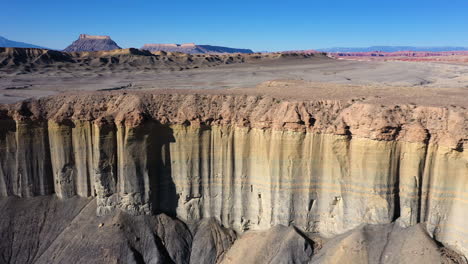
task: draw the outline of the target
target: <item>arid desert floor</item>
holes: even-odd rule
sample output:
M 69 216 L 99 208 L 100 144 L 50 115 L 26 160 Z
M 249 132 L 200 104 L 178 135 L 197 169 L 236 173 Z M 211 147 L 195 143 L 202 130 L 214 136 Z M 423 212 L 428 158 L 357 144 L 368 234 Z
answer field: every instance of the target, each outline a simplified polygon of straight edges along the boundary
M 0 72 L 0 103 L 9 103 L 28 98 L 35 98 L 67 92 L 123 90 L 152 90 L 156 89 L 201 90 L 229 93 L 268 94 L 280 97 L 294 97 L 298 99 L 349 99 L 354 98 L 376 102 L 412 103 L 430 105 L 452 105 L 464 106 L 468 104 L 465 98 L 468 93 L 468 65 L 431 62 L 367 61 L 336 60 L 323 57 L 319 58 L 289 58 L 266 61 L 252 62 L 183 70 L 151 70 L 133 69 L 129 67 L 114 69 L 98 66 L 71 71 L 58 68 L 48 68 L 38 72 L 23 74 L 16 72 L 8 73 Z

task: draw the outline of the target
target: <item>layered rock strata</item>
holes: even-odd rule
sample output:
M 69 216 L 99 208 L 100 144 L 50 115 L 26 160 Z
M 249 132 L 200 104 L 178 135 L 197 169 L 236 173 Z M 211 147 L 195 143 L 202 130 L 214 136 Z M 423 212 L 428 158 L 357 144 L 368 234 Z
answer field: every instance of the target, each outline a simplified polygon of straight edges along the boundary
M 147 44 L 143 45 L 141 49 L 146 50 L 153 52 L 161 51 L 170 52 L 180 52 L 190 54 L 218 53 L 254 53 L 252 50 L 248 49 L 232 48 L 219 46 L 205 45 L 197 45 L 193 43 L 186 43 L 184 44 Z
M 80 34 L 79 38 L 63 50 L 66 52 L 73 52 L 94 51 L 106 51 L 110 50 L 121 49 L 109 36 L 95 36 L 84 34 Z
M 54 193 L 60 198 L 81 197 L 96 197 L 98 215 L 107 215 L 120 210 L 136 215 L 163 212 L 189 223 L 208 217 L 215 217 L 225 226 L 240 232 L 251 229 L 265 229 L 277 225 L 294 225 L 307 232 L 315 232 L 330 238 L 364 224 L 384 224 L 396 221 L 403 227 L 425 222 L 430 236 L 468 256 L 467 233 L 464 222 L 467 217 L 468 133 L 467 111 L 461 108 L 439 108 L 408 105 L 371 105 L 359 102 L 321 101 L 286 101 L 268 97 L 213 95 L 126 93 L 101 93 L 75 96 L 60 96 L 0 107 L 1 126 L 0 139 L 0 195 L 27 197 Z

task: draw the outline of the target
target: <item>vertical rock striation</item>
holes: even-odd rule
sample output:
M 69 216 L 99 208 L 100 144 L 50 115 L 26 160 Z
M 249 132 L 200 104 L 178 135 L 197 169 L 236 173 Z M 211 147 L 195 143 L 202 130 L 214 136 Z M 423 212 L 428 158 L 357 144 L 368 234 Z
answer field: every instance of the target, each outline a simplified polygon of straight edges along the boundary
M 403 107 L 388 109 L 360 104 L 344 105 L 337 102 L 277 102 L 270 98 L 197 96 L 188 95 L 149 97 L 132 95 L 128 97 L 97 98 L 91 109 L 76 109 L 77 101 L 87 99 L 79 97 L 69 104 L 48 99 L 1 112 L 0 147 L 0 195 L 25 197 L 55 193 L 60 199 L 75 196 L 96 197 L 98 215 L 106 215 L 119 209 L 135 215 L 163 212 L 191 224 L 203 218 L 214 217 L 224 226 L 240 231 L 265 229 L 278 225 L 293 225 L 305 231 L 317 232 L 328 238 L 343 233 L 364 224 L 384 224 L 396 221 L 403 226 L 411 226 L 424 221 L 431 236 L 468 255 L 464 221 L 468 215 L 467 185 L 468 165 L 466 114 L 442 109 Z M 218 258 L 228 245 L 219 245 L 219 251 L 198 258 Z M 218 245 L 216 235 L 205 240 Z M 440 116 L 450 119 L 450 125 L 440 120 Z M 204 109 L 196 109 L 194 105 L 202 105 Z
M 0 171 L 0 194 L 3 196 L 13 196 L 27 197 L 50 194 L 54 192 L 53 181 L 53 177 L 51 173 L 50 149 L 48 138 L 48 130 L 47 125 L 43 122 L 18 121 L 8 120 L 2 120 L 0 123 L 0 162 L 2 165 Z

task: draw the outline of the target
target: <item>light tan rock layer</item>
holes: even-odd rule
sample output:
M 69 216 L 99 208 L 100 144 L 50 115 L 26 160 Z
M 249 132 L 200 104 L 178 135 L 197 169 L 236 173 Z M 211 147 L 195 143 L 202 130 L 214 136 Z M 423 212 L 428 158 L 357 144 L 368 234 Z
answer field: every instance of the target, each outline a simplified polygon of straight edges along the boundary
M 382 105 L 368 104 L 352 100 L 348 101 L 313 101 L 281 100 L 266 96 L 215 95 L 205 94 L 190 94 L 186 92 L 167 94 L 163 91 L 152 92 L 112 92 L 68 94 L 9 105 L 0 105 L 0 120 L 22 120 L 27 121 L 48 120 L 60 123 L 71 121 L 91 121 L 97 124 L 114 123 L 128 127 L 136 127 L 150 119 L 164 125 L 221 126 L 231 125 L 238 127 L 280 130 L 287 130 L 316 133 L 342 135 L 379 140 L 393 140 L 437 144 L 460 150 L 464 148 L 468 141 L 468 111 L 462 107 L 430 107 L 411 105 Z
M 358 103 L 333 101 L 302 102 L 277 100 L 268 97 L 107 93 L 99 94 L 49 98 L 1 108 L 0 157 L 0 196 L 30 196 L 54 193 L 63 198 L 75 196 L 97 196 L 97 213 L 102 216 L 118 208 L 136 214 L 162 211 L 188 222 L 214 216 L 225 226 L 240 231 L 251 229 L 265 229 L 278 224 L 291 225 L 329 237 L 348 231 L 363 223 L 380 224 L 396 221 L 405 227 L 427 221 L 428 233 L 468 256 L 467 231 L 464 224 L 468 210 L 468 154 L 466 150 L 467 126 L 466 113 L 452 109 L 420 107 L 408 105 L 387 107 Z

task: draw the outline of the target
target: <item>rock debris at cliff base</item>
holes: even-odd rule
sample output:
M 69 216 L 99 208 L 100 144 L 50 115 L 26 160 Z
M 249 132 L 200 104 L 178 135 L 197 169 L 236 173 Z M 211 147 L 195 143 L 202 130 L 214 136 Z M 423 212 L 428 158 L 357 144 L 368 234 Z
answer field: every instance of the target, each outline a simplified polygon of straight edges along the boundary
M 462 257 L 454 252 L 435 243 L 427 234 L 422 225 L 418 225 L 404 229 L 394 224 L 366 225 L 327 241 L 292 227 L 277 225 L 262 231 L 248 231 L 238 236 L 233 230 L 223 227 L 216 219 L 208 218 L 188 226 L 178 219 L 163 214 L 134 216 L 123 212 L 97 217 L 95 213 L 96 209 L 96 202 L 94 198 L 77 198 L 59 199 L 54 196 L 42 196 L 26 199 L 13 197 L 0 200 L 0 211 L 9 218 L 0 217 L 0 233 L 2 237 L 0 241 L 0 263 L 338 263 L 350 261 L 354 263 L 466 263 Z

